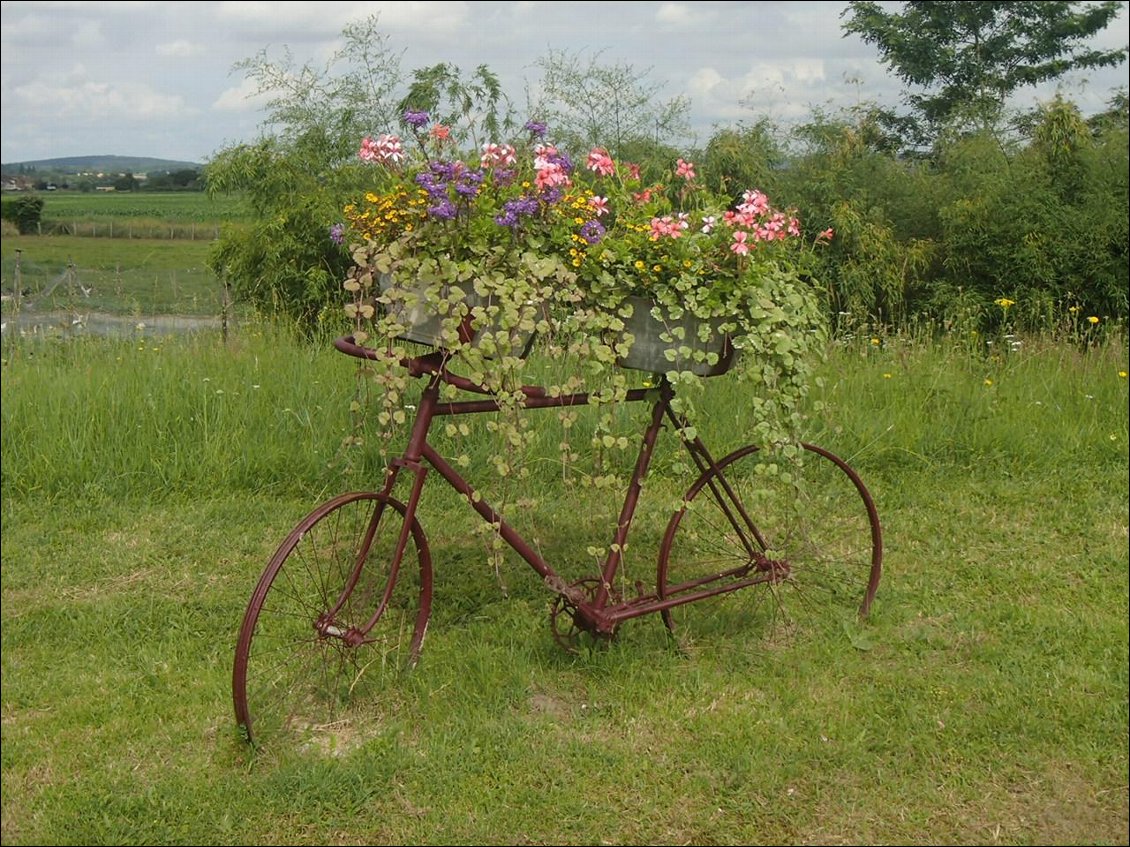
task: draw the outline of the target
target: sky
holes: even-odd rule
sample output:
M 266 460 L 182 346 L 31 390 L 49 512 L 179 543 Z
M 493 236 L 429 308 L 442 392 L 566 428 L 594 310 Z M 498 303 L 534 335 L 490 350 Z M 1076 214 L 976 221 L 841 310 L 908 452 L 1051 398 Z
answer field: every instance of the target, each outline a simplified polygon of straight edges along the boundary
M 5 2 L 0 25 L 0 161 L 10 163 L 80 155 L 124 155 L 203 163 L 222 149 L 259 138 L 263 124 L 262 102 L 236 63 L 263 54 L 277 62 L 288 52 L 297 63 L 321 67 L 341 44 L 342 27 L 375 14 L 405 72 L 446 61 L 468 71 L 485 64 L 500 77 L 505 92 L 519 100 L 541 80 L 536 60 L 563 51 L 612 66 L 631 68 L 667 100 L 681 95 L 689 99 L 692 134 L 686 146 L 704 142 L 716 127 L 767 119 L 785 128 L 810 118 L 816 109 L 830 114 L 863 102 L 897 106 L 902 85 L 880 61 L 876 48 L 842 31 L 844 2 L 409 2 Z M 1103 109 L 1115 88 L 1128 86 L 1127 63 L 1116 68 L 1075 73 L 1061 80 L 1060 89 L 1088 115 Z M 1108 50 L 1129 44 L 1130 2 L 1123 2 L 1121 14 L 1089 46 Z M 1017 105 L 1028 106 L 1054 97 L 1055 85 L 1026 93 Z

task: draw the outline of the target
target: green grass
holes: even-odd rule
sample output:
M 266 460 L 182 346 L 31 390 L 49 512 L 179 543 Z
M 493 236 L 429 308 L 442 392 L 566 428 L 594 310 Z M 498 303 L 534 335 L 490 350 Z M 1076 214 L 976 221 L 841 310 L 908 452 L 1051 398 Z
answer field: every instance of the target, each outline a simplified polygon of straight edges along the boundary
M 155 239 L 93 239 L 62 236 L 4 235 L 2 243 L 2 287 L 6 295 L 13 295 L 18 287 L 23 292 L 21 300 L 6 299 L 3 306 L 6 315 L 18 310 L 31 315 L 61 310 L 83 314 L 98 312 L 141 316 L 175 314 L 215 317 L 222 311 L 221 283 L 205 264 L 212 245 L 206 241 Z
M 886 540 L 885 574 L 869 621 L 789 643 L 739 627 L 688 656 L 670 648 L 659 619 L 629 621 L 609 648 L 573 656 L 560 651 L 547 628 L 548 591 L 513 557 L 498 575 L 489 566 L 470 511 L 433 479 L 422 511 L 437 570 L 435 609 L 421 664 L 358 722 L 333 728 L 317 748 L 249 750 L 237 736 L 230 700 L 231 660 L 238 623 L 260 570 L 288 529 L 318 502 L 342 490 L 369 487 L 376 461 L 342 455 L 354 365 L 323 342 L 309 347 L 265 328 L 246 331 L 226 347 L 210 336 L 164 341 L 4 342 L 2 387 L 3 835 L 4 844 L 375 843 L 1126 844 L 1128 829 L 1128 365 L 1123 334 L 1094 349 L 1037 339 L 995 358 L 907 336 L 849 342 L 832 349 L 810 438 L 849 458 L 876 496 Z M 585 545 L 607 544 L 617 508 L 615 494 L 582 484 L 597 459 L 580 438 L 570 486 L 553 458 L 561 435 L 555 411 L 534 412 L 539 444 L 520 494 L 538 502 L 516 518 L 554 564 L 573 574 L 590 567 Z M 712 413 L 703 433 L 712 444 L 733 443 L 729 398 L 739 387 L 721 378 L 708 382 Z M 662 450 L 644 497 L 664 502 L 680 488 L 674 456 Z M 645 506 L 633 575 L 646 581 L 654 568 L 645 550 L 666 516 Z M 448 446 L 484 464 L 494 446 L 474 434 Z M 633 431 L 639 415 L 629 408 L 613 422 L 616 433 Z M 600 460 L 621 470 L 630 459 L 615 451 Z
M 242 219 L 247 210 L 239 198 L 227 196 L 211 197 L 203 192 L 100 192 L 84 193 L 53 192 L 41 195 L 45 200 L 43 219 L 46 225 L 57 223 L 71 225 L 74 221 L 108 223 L 112 220 L 126 228 L 130 221 L 161 221 L 178 224 L 209 224 Z

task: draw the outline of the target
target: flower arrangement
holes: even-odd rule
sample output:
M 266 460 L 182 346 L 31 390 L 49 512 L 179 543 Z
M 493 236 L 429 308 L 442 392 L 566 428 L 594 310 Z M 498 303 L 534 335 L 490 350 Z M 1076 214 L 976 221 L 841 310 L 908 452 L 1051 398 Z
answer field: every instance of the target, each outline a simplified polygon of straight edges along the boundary
M 632 368 L 663 372 L 672 383 L 684 386 L 680 404 L 689 418 L 695 413 L 692 389 L 701 387 L 700 378 L 732 371 L 739 380 L 753 381 L 756 392 L 750 395 L 750 427 L 763 444 L 790 439 L 799 424 L 799 402 L 807 393 L 812 364 L 822 352 L 825 339 L 824 317 L 815 289 L 803 272 L 812 246 L 828 243 L 834 233 L 822 231 L 811 244 L 804 242 L 795 212 L 777 209 L 763 192 L 750 188 L 735 197 L 707 188 L 699 179 L 693 162 L 679 158 L 666 185 L 643 183 L 638 165 L 616 163 L 602 148 L 591 151 L 586 162 L 590 206 L 595 210 L 600 235 L 587 241 L 577 277 L 583 303 L 597 316 L 588 325 L 600 325 L 617 363 Z
M 412 322 L 420 323 L 423 315 L 442 319 L 427 330 L 426 340 L 481 367 L 485 360 L 518 353 L 535 329 L 547 332 L 548 305 L 569 298 L 579 261 L 570 245 L 583 237 L 590 215 L 586 196 L 571 189 L 573 168 L 570 158 L 542 140 L 547 128 L 533 121 L 525 125 L 526 136 L 519 145 L 487 142 L 474 160 L 460 156 L 445 125 L 433 124 L 425 112 L 408 110 L 403 117 L 410 139 L 390 134 L 364 138 L 358 156 L 373 165 L 374 188 L 344 210 L 350 228 L 363 242 L 354 252 L 355 268 L 344 286 L 355 295 L 346 312 L 355 319 L 376 318 L 376 335 L 413 338 Z M 502 390 L 506 385 L 487 377 L 486 387 Z M 366 337 L 370 331 L 359 324 L 356 330 Z
M 706 187 L 691 161 L 679 158 L 667 184 L 644 184 L 639 165 L 617 162 L 601 147 L 589 151 L 579 165 L 546 139 L 546 125 L 530 121 L 516 144 L 489 142 L 462 156 L 447 127 L 432 123 L 425 112 L 409 111 L 403 115 L 404 135 L 386 134 L 364 139 L 358 157 L 371 166 L 372 187 L 344 210 L 350 231 L 359 243 L 353 248 L 354 268 L 345 283 L 359 342 L 369 341 L 391 363 L 403 357 L 402 339 L 423 340 L 453 356 L 473 379 L 520 407 L 521 363 L 531 335 L 560 340 L 558 349 L 583 356 L 585 375 L 613 375 L 613 400 L 627 383 L 616 365 L 657 373 L 679 386 L 679 403 L 693 435 L 694 395 L 702 377 L 729 371 L 754 384 L 749 396 L 751 434 L 763 443 L 780 443 L 795 434 L 814 359 L 823 349 L 823 318 L 814 288 L 802 273 L 807 249 L 795 214 L 775 208 L 765 194 L 751 188 L 734 197 Z M 398 390 L 383 415 L 394 416 Z M 424 336 L 412 334 L 430 320 Z M 812 243 L 827 242 L 830 230 Z

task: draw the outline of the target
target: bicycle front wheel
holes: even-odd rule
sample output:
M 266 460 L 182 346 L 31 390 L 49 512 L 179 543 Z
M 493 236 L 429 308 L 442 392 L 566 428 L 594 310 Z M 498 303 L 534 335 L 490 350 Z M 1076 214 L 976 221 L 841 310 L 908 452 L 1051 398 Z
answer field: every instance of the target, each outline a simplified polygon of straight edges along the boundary
M 315 509 L 291 531 L 267 565 L 250 599 L 237 640 L 233 673 L 233 699 L 237 723 L 249 742 L 256 744 L 273 735 L 309 736 L 350 721 L 358 708 L 419 657 L 431 607 L 432 569 L 426 538 L 414 517 L 408 525 L 401 558 L 394 555 L 406 522 L 406 508 L 400 501 L 370 491 L 339 495 Z
M 660 551 L 657 579 L 658 597 L 690 600 L 662 612 L 666 626 L 684 640 L 731 632 L 736 626 L 759 626 L 774 637 L 792 636 L 817 626 L 841 622 L 846 615 L 867 615 L 877 590 L 882 568 L 881 529 L 873 499 L 857 473 L 846 462 L 823 448 L 805 444 L 799 464 L 783 460 L 780 456 L 751 445 L 730 454 L 700 476 L 684 496 L 684 504 L 670 519 Z

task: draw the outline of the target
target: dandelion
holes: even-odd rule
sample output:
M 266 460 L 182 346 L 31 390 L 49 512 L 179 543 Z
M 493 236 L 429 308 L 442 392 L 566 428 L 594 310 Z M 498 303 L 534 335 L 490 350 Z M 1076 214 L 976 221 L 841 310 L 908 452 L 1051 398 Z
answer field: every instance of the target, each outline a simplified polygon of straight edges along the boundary
M 1093 325 L 1097 325 L 1100 321 L 1099 317 L 1095 316 L 1088 316 L 1087 321 Z
M 1118 372 L 1118 376 L 1123 379 L 1126 379 L 1129 373 L 1125 370 L 1121 370 Z

